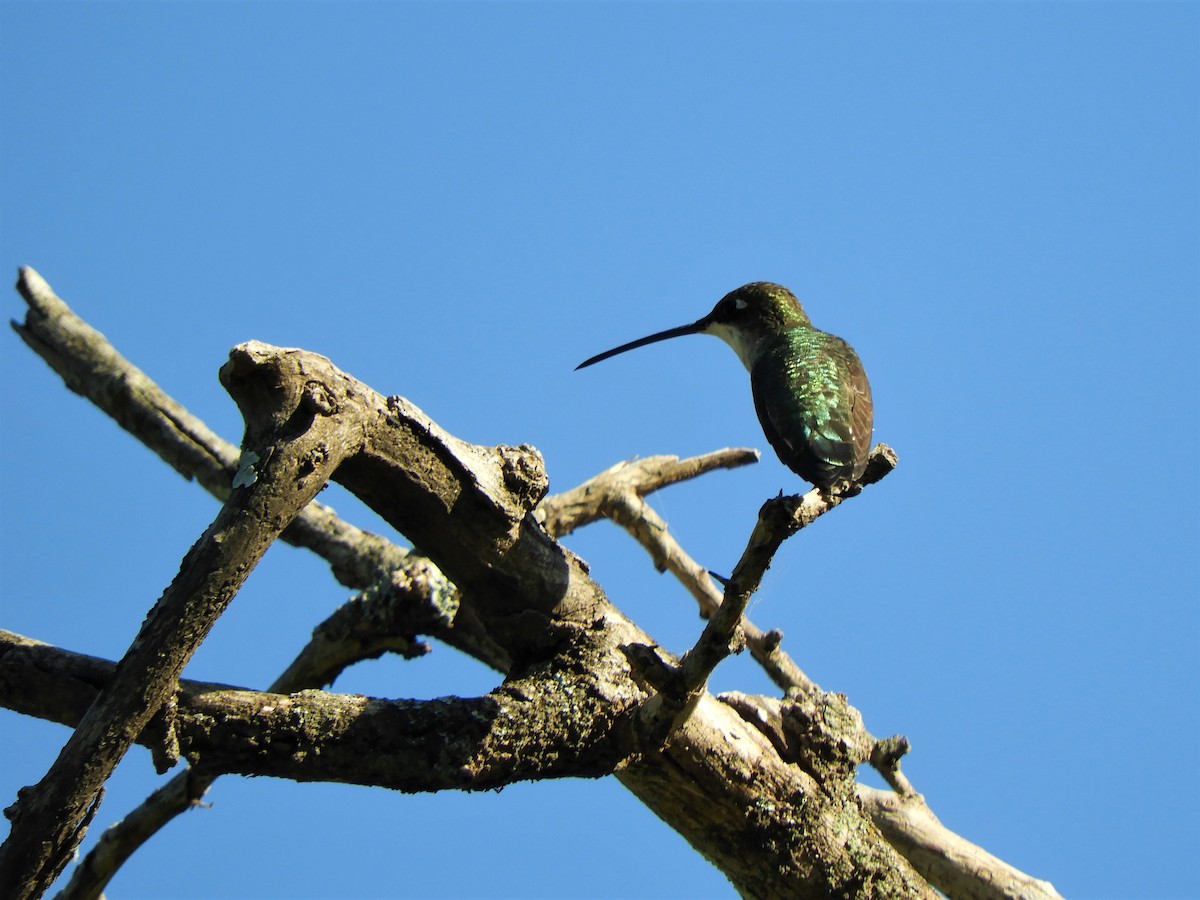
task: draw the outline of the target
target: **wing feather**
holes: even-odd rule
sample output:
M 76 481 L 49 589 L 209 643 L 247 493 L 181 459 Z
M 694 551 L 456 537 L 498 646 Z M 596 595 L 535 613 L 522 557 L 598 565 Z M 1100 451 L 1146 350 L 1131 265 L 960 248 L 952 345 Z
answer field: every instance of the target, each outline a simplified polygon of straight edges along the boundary
M 855 351 L 840 338 L 814 330 L 787 332 L 764 350 L 750 374 L 756 411 L 769 442 L 782 461 L 804 479 L 824 489 L 861 476 L 870 448 L 872 412 L 869 383 Z

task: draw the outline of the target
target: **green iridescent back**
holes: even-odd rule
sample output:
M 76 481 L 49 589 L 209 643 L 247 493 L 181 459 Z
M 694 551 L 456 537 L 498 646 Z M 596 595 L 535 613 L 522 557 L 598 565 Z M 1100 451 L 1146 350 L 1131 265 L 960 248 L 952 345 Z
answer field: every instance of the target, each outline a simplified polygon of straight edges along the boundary
M 873 409 L 869 384 L 858 354 L 842 339 L 812 327 L 792 327 L 769 341 L 750 374 L 755 407 L 766 436 L 780 459 L 802 478 L 827 491 L 839 491 L 863 474 L 870 449 Z

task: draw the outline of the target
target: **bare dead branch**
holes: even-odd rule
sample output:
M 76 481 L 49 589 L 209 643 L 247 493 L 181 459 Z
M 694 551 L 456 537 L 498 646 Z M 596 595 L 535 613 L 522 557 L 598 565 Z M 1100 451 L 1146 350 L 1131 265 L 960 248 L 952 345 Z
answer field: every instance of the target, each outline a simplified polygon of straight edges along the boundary
M 196 478 L 211 493 L 223 500 L 228 494 L 230 481 L 238 460 L 237 448 L 215 435 L 206 425 L 177 403 L 112 347 L 102 334 L 75 315 L 33 268 L 21 267 L 16 287 L 29 306 L 24 323 L 11 322 L 15 332 L 59 374 L 68 388 L 92 401 L 138 439 L 155 449 L 159 456 L 187 479 Z
M 766 735 L 783 758 L 788 759 L 802 768 L 811 769 L 813 758 L 838 764 L 824 767 L 817 777 L 828 779 L 831 772 L 844 779 L 852 779 L 855 767 L 868 759 L 876 742 L 863 726 L 861 714 L 848 703 L 844 695 L 824 691 L 797 697 L 780 699 L 736 692 L 723 693 L 717 699 L 733 708 L 744 719 Z
M 363 450 L 336 470 L 335 477 L 423 550 L 459 586 L 463 600 L 516 660 L 544 660 L 562 652 L 605 675 L 621 696 L 645 698 L 624 664 L 623 648 L 654 643 L 609 603 L 576 557 L 556 544 L 529 514 L 546 489 L 539 458 L 525 448 L 482 448 L 454 439 L 403 398 L 384 398 L 358 382 L 351 388 L 327 391 L 327 405 L 363 429 Z M 819 894 L 846 889 L 843 873 L 870 871 L 873 885 L 891 881 L 894 893 L 929 896 L 927 888 L 910 876 L 885 845 L 868 837 L 847 843 L 833 837 L 864 826 L 843 821 L 853 811 L 841 804 L 831 806 L 796 781 L 798 769 L 781 761 L 760 735 L 714 701 L 701 697 L 696 715 L 678 732 L 666 754 L 646 753 L 617 776 L 723 869 L 744 892 L 760 896 Z M 246 358 L 245 377 L 271 386 L 302 377 L 307 384 L 340 385 L 343 376 L 321 357 L 250 344 L 234 352 Z M 754 783 L 754 801 L 773 813 L 747 822 L 745 801 L 728 786 Z M 762 752 L 752 754 L 755 777 L 747 781 L 743 752 L 758 741 Z M 283 408 L 275 417 L 285 422 L 294 414 Z M 823 820 L 829 815 L 841 822 L 836 828 Z
M 267 383 L 243 378 L 247 361 L 235 355 L 222 370 L 222 379 L 247 417 L 247 445 L 259 448 L 260 467 L 246 488 L 231 492 L 211 526 L 186 555 L 176 578 L 151 610 L 117 672 L 100 693 L 45 776 L 5 811 L 13 826 L 0 851 L 0 894 L 14 898 L 38 897 L 54 881 L 72 856 L 99 801 L 100 789 L 126 750 L 169 696 L 180 673 L 272 541 L 321 488 L 345 455 L 355 451 L 357 434 L 339 429 L 344 423 L 332 416 L 322 385 Z M 282 405 L 301 415 L 305 428 L 297 434 L 296 422 L 274 416 Z
M 562 538 L 582 526 L 606 517 L 611 518 L 607 505 L 624 494 L 642 497 L 662 488 L 722 468 L 733 468 L 757 462 L 759 458 L 758 451 L 747 448 L 728 448 L 681 460 L 677 456 L 661 455 L 620 462 L 574 488 L 546 498 L 534 513 L 548 532 Z
M 58 900 L 96 900 L 103 897 L 103 890 L 130 856 L 173 818 L 200 804 L 214 777 L 202 775 L 189 766 L 155 790 L 137 807 L 117 822 L 105 829 L 100 839 L 76 866 L 68 883 L 58 895 Z
M 959 900 L 1061 900 L 1061 896 L 1049 882 L 1027 875 L 949 830 L 934 815 L 920 795 L 905 796 L 858 784 L 856 792 L 864 808 L 889 840 L 919 872 L 947 896 Z
M 716 665 L 743 646 L 742 622 L 745 610 L 782 542 L 819 517 L 857 494 L 833 495 L 815 489 L 802 496 L 778 497 L 764 504 L 744 552 L 726 585 L 722 603 L 714 612 L 700 637 L 675 670 L 649 665 L 645 670 L 647 676 L 665 696 L 664 704 L 653 712 L 659 725 L 673 722 L 670 728 L 678 727 L 682 717 L 688 715 Z M 874 449 L 860 486 L 874 484 L 896 466 L 895 452 L 881 443 Z
M 86 398 L 186 478 L 195 480 L 220 501 L 226 498 L 239 463 L 238 447 L 217 435 L 116 350 L 101 333 L 75 314 L 33 268 L 21 267 L 16 288 L 29 306 L 24 323 L 12 322 L 13 330 L 60 375 L 68 388 Z M 284 541 L 313 551 L 330 563 L 333 573 L 344 586 L 366 589 L 381 575 L 405 564 L 411 552 L 342 520 L 329 508 L 315 501 L 283 532 Z
M 612 774 L 634 748 L 629 714 L 639 698 L 614 692 L 606 679 L 582 666 L 551 659 L 481 697 L 428 700 L 385 700 L 313 690 L 280 695 L 182 679 L 177 689 L 174 717 L 179 743 L 195 770 L 210 776 L 227 773 L 281 777 L 299 781 L 332 781 L 382 787 L 411 793 L 451 789 L 487 790 L 522 781 Z M 34 678 L 41 696 L 56 698 L 48 705 L 62 712 L 83 709 L 112 681 L 116 667 L 111 662 L 71 653 L 0 629 L 0 703 L 30 703 L 12 696 Z M 161 741 L 153 726 L 136 736 L 137 742 L 152 748 Z M 67 715 L 60 724 L 75 726 L 81 719 Z M 179 796 L 195 795 L 195 787 Z
M 444 591 L 448 583 L 435 566 L 412 553 L 406 564 L 342 606 L 314 630 L 313 637 L 283 674 L 267 690 L 270 694 L 289 694 L 330 684 L 348 665 L 389 651 L 409 657 L 423 653 L 426 647 L 414 637 L 423 631 L 422 612 L 445 605 L 447 619 L 452 619 L 458 601 L 457 590 Z M 72 872 L 71 878 L 60 894 L 60 900 L 97 900 L 116 873 L 138 848 L 177 816 L 197 806 L 220 774 L 212 769 L 201 772 L 190 766 L 153 791 L 148 797 L 105 831 Z M 423 580 L 419 577 L 427 570 L 432 576 Z
M 16 288 L 29 305 L 25 323 L 12 323 L 16 333 L 58 373 L 70 389 L 85 397 L 189 480 L 194 478 L 219 500 L 225 500 L 239 463 L 238 448 L 215 434 L 120 353 L 99 332 L 77 316 L 32 267 L 22 267 Z M 468 615 L 442 627 L 444 609 L 456 604 L 456 589 L 426 558 L 340 519 L 330 508 L 314 500 L 291 522 L 280 537 L 287 542 L 310 550 L 328 562 L 336 579 L 350 587 L 364 591 L 403 567 L 412 583 L 429 587 L 407 598 L 414 603 L 426 598 L 433 605 L 410 614 L 417 619 L 437 625 L 426 633 L 504 672 L 511 662 L 497 643 Z
M 745 550 L 725 588 L 724 598 L 695 645 L 685 656 L 681 664 L 682 690 L 691 693 L 701 690 L 715 666 L 738 646 L 737 633 L 745 610 L 782 542 L 853 495 L 832 495 L 815 489 L 802 496 L 781 497 L 765 502 Z M 874 448 L 860 484 L 864 486 L 875 483 L 893 470 L 897 462 L 894 452 L 881 443 Z
M 386 649 L 407 654 L 420 646 L 412 639 L 421 629 L 503 671 L 510 665 L 507 656 L 469 616 L 444 616 L 458 606 L 457 590 L 424 558 L 340 520 L 332 511 L 315 501 L 283 532 L 283 538 L 325 556 L 342 582 L 358 586 L 390 569 L 382 578 L 388 589 L 380 590 L 378 581 L 319 626 L 310 643 L 270 690 L 285 691 L 327 683 L 343 666 Z M 13 328 L 62 375 L 67 385 L 89 399 L 188 478 L 195 476 L 215 497 L 224 498 L 237 465 L 237 448 L 215 435 L 112 347 L 101 333 L 76 316 L 34 270 L 23 269 L 18 287 L 31 307 L 25 323 Z M 96 896 L 119 864 L 140 842 L 201 797 L 213 779 L 186 771 L 155 792 L 105 837 L 75 873 L 87 877 L 87 886 L 73 879 L 66 896 Z M 665 457 L 640 461 L 637 468 L 645 491 L 723 466 L 743 464 L 758 458 L 754 451 L 721 451 L 700 459 L 680 461 Z M 557 498 L 546 498 L 539 510 L 568 510 L 591 489 L 586 484 Z M 575 527 L 596 517 L 583 511 L 551 525 L 555 528 Z M 402 584 L 416 591 L 399 591 Z
M 758 460 L 757 450 L 727 449 L 683 460 L 670 456 L 658 456 L 619 463 L 573 489 L 546 499 L 534 513 L 543 521 L 558 527 L 575 529 L 605 516 L 628 532 L 650 555 L 658 571 L 670 571 L 697 601 L 702 618 L 708 619 L 722 602 L 722 592 L 715 587 L 707 569 L 698 563 L 678 544 L 666 523 L 643 498 L 664 485 L 721 467 L 745 464 Z M 764 631 L 743 617 L 742 627 L 748 649 L 770 678 L 784 691 L 811 691 L 819 689 L 780 646 L 782 634 L 776 630 Z
M 384 428 L 365 428 L 365 451 L 345 466 L 338 476 L 411 538 L 401 509 L 393 517 L 384 510 L 405 507 L 431 530 L 421 534 L 421 546 L 446 541 L 434 556 L 463 587 L 455 628 L 467 621 L 492 634 L 519 680 L 521 671 L 559 651 L 600 676 L 624 700 L 635 702 L 646 694 L 630 677 L 623 651 L 654 644 L 608 603 L 571 556 L 543 535 L 524 514 L 544 489 L 538 462 L 519 449 L 474 447 L 452 439 L 398 397 L 387 403 L 363 385 L 350 403 L 336 390 L 325 394 L 328 361 L 310 354 L 297 354 L 281 368 L 280 351 L 249 344 L 245 349 L 258 391 L 305 374 L 310 405 L 343 416 L 356 402 L 392 420 Z M 861 893 L 837 873 L 867 874 L 872 892 L 894 896 L 929 894 L 843 800 L 849 785 L 827 780 L 821 785 L 799 765 L 785 760 L 765 733 L 728 706 L 701 694 L 694 713 L 662 753 L 646 752 L 616 776 L 725 872 L 745 896 L 779 897 Z M 276 419 L 284 423 L 298 411 L 285 404 Z M 476 561 L 456 559 L 455 541 L 463 554 L 480 553 Z M 386 449 L 401 437 L 399 452 Z M 678 662 L 660 653 L 668 666 Z
M 902 736 L 897 735 L 888 738 L 874 741 L 869 758 L 870 763 L 896 793 L 902 796 L 913 796 L 918 794 L 900 768 L 901 758 L 911 750 L 908 740 Z

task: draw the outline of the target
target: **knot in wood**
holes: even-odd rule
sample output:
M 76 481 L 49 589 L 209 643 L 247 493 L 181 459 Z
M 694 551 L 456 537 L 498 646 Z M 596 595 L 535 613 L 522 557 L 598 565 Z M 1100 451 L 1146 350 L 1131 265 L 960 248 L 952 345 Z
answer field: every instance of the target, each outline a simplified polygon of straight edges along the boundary
M 502 446 L 497 448 L 500 454 L 503 481 L 506 488 L 519 499 L 521 503 L 527 510 L 535 507 L 548 493 L 549 481 L 542 456 L 537 449 L 529 445 L 521 445 L 516 447 Z
M 334 395 L 328 386 L 321 381 L 309 380 L 305 384 L 300 400 L 301 408 L 314 415 L 329 416 L 336 414 L 339 407 Z

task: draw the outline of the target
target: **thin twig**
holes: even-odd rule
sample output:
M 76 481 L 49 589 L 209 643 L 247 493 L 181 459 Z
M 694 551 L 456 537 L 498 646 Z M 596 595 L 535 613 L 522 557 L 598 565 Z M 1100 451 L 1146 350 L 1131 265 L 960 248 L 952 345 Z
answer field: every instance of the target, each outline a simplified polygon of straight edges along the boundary
M 640 498 L 660 489 L 720 468 L 733 468 L 755 463 L 759 458 L 758 451 L 747 448 L 727 448 L 683 459 L 671 455 L 659 455 L 620 462 L 573 488 L 545 498 L 534 513 L 549 533 L 561 538 L 582 526 L 606 517 L 605 505 L 612 498 L 628 492 Z
M 709 619 L 722 602 L 722 593 L 714 584 L 706 568 L 697 563 L 677 542 L 666 523 L 643 498 L 663 486 L 718 468 L 757 462 L 758 451 L 746 449 L 725 449 L 681 460 L 673 456 L 657 456 L 621 462 L 568 491 L 546 498 L 535 513 L 556 537 L 606 516 L 626 531 L 649 553 L 658 571 L 670 571 L 697 602 L 702 618 Z M 776 630 L 764 631 L 748 620 L 743 620 L 743 631 L 748 649 L 770 678 L 784 691 L 810 691 L 818 688 L 781 647 L 782 634 Z
M 741 648 L 744 638 L 742 623 L 745 610 L 782 542 L 857 493 L 829 494 L 815 489 L 804 495 L 778 497 L 764 503 L 745 550 L 725 588 L 723 601 L 711 617 L 700 637 L 672 672 L 653 664 L 644 668 L 644 675 L 664 696 L 664 702 L 649 712 L 645 723 L 649 733 L 665 738 L 682 724 L 704 690 L 709 676 L 718 663 Z M 875 483 L 893 470 L 897 462 L 895 452 L 881 443 L 874 448 L 858 488 Z

